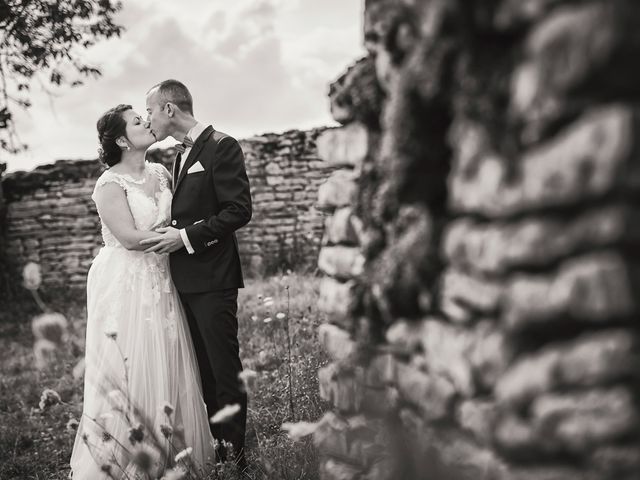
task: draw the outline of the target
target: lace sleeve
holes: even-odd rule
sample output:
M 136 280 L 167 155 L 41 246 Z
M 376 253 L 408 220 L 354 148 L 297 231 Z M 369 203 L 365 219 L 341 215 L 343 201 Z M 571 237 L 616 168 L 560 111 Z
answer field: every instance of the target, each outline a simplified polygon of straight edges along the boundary
M 97 180 L 91 197 L 95 204 L 96 201 L 96 194 L 98 189 L 108 183 L 117 183 L 127 194 L 128 186 L 123 178 L 107 170 Z
M 167 168 L 163 165 L 159 163 L 150 163 L 149 165 L 157 176 L 161 185 L 163 189 L 168 187 L 168 186 L 171 181 L 171 175 Z

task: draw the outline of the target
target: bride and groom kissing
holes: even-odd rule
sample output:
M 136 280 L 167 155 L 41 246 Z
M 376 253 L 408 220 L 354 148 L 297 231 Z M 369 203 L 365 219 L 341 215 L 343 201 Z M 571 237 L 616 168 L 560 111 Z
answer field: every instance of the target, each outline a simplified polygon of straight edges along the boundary
M 84 398 L 83 411 L 70 462 L 72 479 L 93 479 L 105 474 L 105 464 L 116 464 L 119 476 L 111 469 L 109 475 L 114 478 L 135 478 L 140 467 L 130 460 L 126 446 L 131 444 L 131 417 L 140 416 L 147 420 L 147 427 L 163 432 L 168 452 L 181 436 L 183 449 L 194 463 L 203 467 L 225 457 L 220 444 L 228 446 L 241 470 L 246 468 L 244 449 L 247 397 L 239 377 L 242 367 L 239 355 L 237 308 L 238 289 L 244 287 L 236 231 L 250 221 L 252 213 L 250 189 L 242 149 L 235 139 L 194 119 L 192 96 L 184 84 L 175 80 L 166 80 L 149 89 L 146 99 L 147 118 L 136 113 L 130 105 L 119 105 L 106 112 L 97 122 L 100 159 L 109 167 L 97 181 L 92 196 L 100 218 L 104 245 L 91 264 L 87 280 L 87 318 Z M 181 140 L 172 173 L 160 164 L 145 161 L 145 152 L 152 144 L 170 136 Z M 208 418 L 228 405 L 240 410 L 227 422 L 211 424 Z M 124 406 L 113 399 L 122 398 L 118 391 L 127 394 Z M 172 431 L 181 435 L 166 435 L 169 416 Z M 162 455 L 149 454 L 158 464 Z M 169 458 L 160 470 L 176 460 Z M 116 440 L 106 446 L 105 439 Z

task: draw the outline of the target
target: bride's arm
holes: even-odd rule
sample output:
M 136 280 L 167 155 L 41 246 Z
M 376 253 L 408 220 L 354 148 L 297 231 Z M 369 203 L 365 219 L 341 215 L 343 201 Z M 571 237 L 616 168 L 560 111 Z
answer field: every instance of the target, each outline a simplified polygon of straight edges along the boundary
M 102 220 L 120 243 L 128 250 L 144 250 L 149 247 L 139 245 L 140 240 L 157 236 L 157 232 L 137 230 L 126 197 L 124 190 L 116 183 L 106 183 L 95 192 L 95 200 L 98 212 Z

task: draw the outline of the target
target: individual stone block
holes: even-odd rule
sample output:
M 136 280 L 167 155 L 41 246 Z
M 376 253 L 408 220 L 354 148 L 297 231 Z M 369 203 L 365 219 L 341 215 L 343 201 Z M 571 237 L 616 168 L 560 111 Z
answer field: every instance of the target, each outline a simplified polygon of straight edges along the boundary
M 496 26 L 501 29 L 509 29 L 527 24 L 537 20 L 547 13 L 553 7 L 563 0 L 505 0 L 500 3 L 499 7 L 495 13 L 494 21 Z
M 376 126 L 379 121 L 379 116 L 383 99 L 383 92 L 379 85 L 376 75 L 374 59 L 369 56 L 359 60 L 344 73 L 340 78 L 330 85 L 329 94 L 331 114 L 336 121 L 344 125 L 356 121 L 360 122 L 366 125 Z
M 422 412 L 424 418 L 431 420 L 440 419 L 449 415 L 452 400 L 456 392 L 454 386 L 448 380 L 441 376 L 427 374 L 410 365 L 398 362 L 396 383 L 401 398 L 418 407 Z
M 585 334 L 572 341 L 553 343 L 537 353 L 526 356 L 514 364 L 499 381 L 495 390 L 496 397 L 502 402 L 518 405 L 531 401 L 535 397 L 557 389 L 593 387 L 603 384 L 609 384 L 636 376 L 640 362 L 637 335 L 631 331 L 621 329 Z
M 471 270 L 480 274 L 503 275 L 515 269 L 547 266 L 563 258 L 582 251 L 620 244 L 626 244 L 640 240 L 640 213 L 630 205 L 622 204 L 614 204 L 597 207 L 570 218 L 537 215 L 513 222 L 481 222 L 467 218 L 457 220 L 448 225 L 443 236 L 443 254 L 451 264 L 463 270 Z
M 318 262 L 318 267 L 326 274 L 342 280 L 346 280 L 360 276 L 362 274 L 364 266 L 364 258 L 357 247 L 337 246 L 325 246 L 320 251 Z
M 480 400 L 464 400 L 458 407 L 456 411 L 456 420 L 461 427 L 471 432 L 478 441 L 483 444 L 490 444 L 492 440 L 495 428 L 495 424 L 500 411 L 498 406 L 494 401 Z
M 390 384 L 392 384 L 396 377 L 396 361 L 392 353 L 382 353 L 370 359 L 365 368 L 364 377 L 365 385 L 376 388 L 382 388 Z
M 615 329 L 583 335 L 569 343 L 559 359 L 556 371 L 557 382 L 561 385 L 582 386 L 594 386 L 600 384 L 608 384 L 628 378 L 636 378 L 640 369 L 640 346 L 637 335 L 632 330 Z
M 640 444 L 631 442 L 620 444 L 610 445 L 597 448 L 590 456 L 590 468 L 596 471 L 600 478 L 625 479 L 637 479 L 640 471 Z
M 556 386 L 555 370 L 558 364 L 561 353 L 555 349 L 547 351 L 540 355 L 528 356 L 521 360 L 508 370 L 505 374 L 498 382 L 495 389 L 495 395 L 500 402 L 513 404 L 516 405 L 530 401 L 537 396 L 550 391 Z
M 358 169 L 366 157 L 368 150 L 368 133 L 365 127 L 358 123 L 352 123 L 344 127 L 325 130 L 316 140 L 318 155 L 321 159 L 330 164 L 337 167 L 348 166 Z
M 466 396 L 472 396 L 475 390 L 471 366 L 468 359 L 468 352 L 473 342 L 473 337 L 466 330 L 434 320 L 429 320 L 424 323 L 421 339 L 422 348 L 429 371 L 437 375 L 442 375 L 450 381 L 459 395 Z
M 510 329 L 520 329 L 551 321 L 562 321 L 568 319 L 575 321 L 602 322 L 635 314 L 638 310 L 637 300 L 635 295 L 638 270 L 637 266 L 627 261 L 615 252 L 609 251 L 576 257 L 562 264 L 558 270 L 549 275 L 516 275 L 508 283 L 504 297 L 504 321 Z
M 501 416 L 497 422 L 494 433 L 494 441 L 500 452 L 505 456 L 520 460 L 529 460 L 533 458 L 539 457 L 541 453 L 539 449 L 540 443 L 533 425 L 514 413 L 507 412 Z
M 497 381 L 506 371 L 512 360 L 513 352 L 511 344 L 500 327 L 497 326 L 495 321 L 491 320 L 481 320 L 474 329 L 472 333 L 474 340 L 467 353 L 467 357 L 472 369 L 476 387 L 479 391 L 492 391 Z
M 354 245 L 358 245 L 363 230 L 362 221 L 355 216 L 351 208 L 347 207 L 335 210 L 334 214 L 326 219 L 325 225 L 324 238 L 323 242 L 330 245 L 335 244 Z
M 337 170 L 328 178 L 326 182 L 319 187 L 318 192 L 318 199 L 316 207 L 322 210 L 332 211 L 337 208 L 352 206 L 355 201 L 357 193 L 357 187 L 353 173 L 347 170 Z
M 319 340 L 325 351 L 333 361 L 338 361 L 345 360 L 355 352 L 356 346 L 349 333 L 334 325 L 324 323 L 318 329 L 318 334 Z
M 319 289 L 318 309 L 329 317 L 329 319 L 337 323 L 344 325 L 346 324 L 353 300 L 353 291 L 355 284 L 353 281 L 343 282 L 338 281 L 330 277 L 324 277 L 321 281 Z
M 452 209 L 458 212 L 476 213 L 493 218 L 507 217 L 515 214 L 549 208 L 570 206 L 586 200 L 600 198 L 613 191 L 637 191 L 640 186 L 640 171 L 635 162 L 635 135 L 638 130 L 637 113 L 624 105 L 611 105 L 591 110 L 547 143 L 533 149 L 515 162 L 516 174 L 507 174 L 507 160 L 489 152 L 482 155 L 471 172 L 461 172 L 456 164 L 450 176 L 449 200 Z
M 334 364 L 331 364 L 318 370 L 319 392 L 321 398 L 331 403 L 337 409 L 344 412 L 352 412 L 359 411 L 362 403 L 364 390 L 362 380 L 351 373 L 345 373 Z
M 537 429 L 544 432 L 544 441 L 552 444 L 556 443 L 559 450 L 585 454 L 595 446 L 617 441 L 637 431 L 640 419 L 633 394 L 623 386 L 609 389 L 600 389 L 583 392 L 560 394 L 547 394 L 536 399 L 531 408 L 532 419 Z
M 441 299 L 441 308 L 450 320 L 458 322 L 467 322 L 477 313 L 485 315 L 492 314 L 497 311 L 504 289 L 503 285 L 495 281 L 491 281 L 466 274 L 461 271 L 450 268 L 446 270 L 442 276 L 440 293 Z

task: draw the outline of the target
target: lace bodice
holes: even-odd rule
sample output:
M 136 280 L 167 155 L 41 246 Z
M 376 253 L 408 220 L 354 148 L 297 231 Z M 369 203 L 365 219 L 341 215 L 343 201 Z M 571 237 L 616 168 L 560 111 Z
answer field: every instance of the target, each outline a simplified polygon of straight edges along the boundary
M 100 187 L 108 183 L 116 183 L 125 191 L 129 208 L 137 229 L 146 231 L 169 224 L 172 196 L 166 175 L 166 169 L 160 164 L 146 162 L 145 167 L 146 171 L 145 180 L 136 180 L 129 175 L 116 173 L 110 170 L 105 171 L 97 180 L 92 197 L 95 203 L 95 194 Z M 122 247 L 122 246 L 101 218 L 102 237 L 105 246 Z M 151 195 L 143 190 L 143 185 L 152 181 L 156 181 Z

